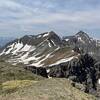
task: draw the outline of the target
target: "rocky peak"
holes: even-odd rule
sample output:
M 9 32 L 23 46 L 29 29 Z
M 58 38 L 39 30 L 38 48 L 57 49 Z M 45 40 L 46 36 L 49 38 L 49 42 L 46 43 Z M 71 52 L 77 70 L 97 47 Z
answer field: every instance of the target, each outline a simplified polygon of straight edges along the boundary
M 13 41 L 11 42 L 14 43 L 12 42 L 23 43 L 23 45 L 27 45 L 25 44 L 32 45 L 37 45 L 42 42 L 46 40 L 50 40 L 50 41 L 54 43 L 52 44 L 57 44 L 61 43 L 61 39 L 60 38 L 55 32 L 52 31 L 48 32 L 42 33 L 38 35 L 26 35 L 19 39 L 17 39 Z
M 83 31 L 78 31 L 80 32 L 76 33 L 76 35 L 89 35 Z
M 63 43 L 62 42 L 61 38 L 53 31 L 49 31 L 51 32 L 46 32 L 38 35 L 37 38 L 49 41 L 52 45 L 56 46 L 60 45 L 59 46 Z
M 57 35 L 54 31 L 50 31 L 49 34 L 49 36 L 57 36 Z
M 37 35 L 37 38 L 48 38 L 59 37 L 54 31 L 49 31 L 51 32 L 40 33 L 42 34 Z
M 25 46 L 25 44 L 30 44 L 30 40 L 31 41 L 36 37 L 33 35 L 27 35 L 23 36 L 23 37 L 19 39 L 20 43 L 22 42 Z
M 47 38 L 53 42 L 55 42 L 55 44 L 60 45 L 58 44 L 62 44 L 62 40 L 61 39 L 55 32 L 51 31 L 50 33 L 49 31 L 49 37 Z
M 74 36 L 79 37 L 86 40 L 90 40 L 90 38 L 88 34 L 82 31 L 80 31 Z

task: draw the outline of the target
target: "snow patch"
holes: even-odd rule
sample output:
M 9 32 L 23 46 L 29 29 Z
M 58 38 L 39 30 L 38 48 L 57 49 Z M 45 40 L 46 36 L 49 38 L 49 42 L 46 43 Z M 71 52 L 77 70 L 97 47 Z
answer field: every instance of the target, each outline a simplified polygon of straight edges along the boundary
M 70 51 L 73 53 L 74 51 L 75 50 Z
M 50 71 L 50 69 L 45 70 L 47 71 L 48 74 Z
M 28 57 L 29 53 L 28 51 L 27 53 L 20 57 L 19 59 L 24 60 Z
M 42 37 L 40 36 L 42 35 L 38 35 L 38 38 Z
M 47 40 L 48 42 L 49 47 L 52 47 L 51 44 L 49 40 Z
M 57 65 L 61 64 L 62 63 L 70 61 L 76 57 L 73 57 L 75 56 L 63 59 L 60 60 L 55 63 L 50 65 L 50 66 Z
M 69 41 L 69 39 L 65 39 L 65 41 Z
M 17 53 L 23 46 L 23 43 L 18 42 L 14 47 L 13 49 L 14 49 L 12 53 L 13 53 L 13 55 Z
M 35 50 L 37 48 L 35 46 L 31 46 L 29 52 L 31 52 Z
M 37 61 L 35 60 L 39 59 L 34 56 L 30 57 L 26 59 L 23 59 L 24 64 L 28 64 L 30 61 Z
M 49 31 L 48 33 L 46 33 L 42 36 L 45 37 L 49 35 Z
M 52 39 L 51 41 L 54 45 L 55 46 L 57 45 L 55 43 Z
M 80 42 L 85 43 L 85 41 L 83 41 L 81 37 L 78 37 L 78 41 L 82 41 Z
M 0 56 L 4 54 L 5 54 L 5 48 L 0 54 Z
M 29 51 L 29 50 L 31 47 L 32 46 L 27 44 L 19 51 Z
M 14 43 L 11 45 L 7 47 L 10 48 L 6 51 L 4 51 L 7 49 L 3 49 L 5 50 L 0 54 L 2 55 L 3 54 L 8 54 L 12 52 L 10 51 L 12 51 L 15 44 Z
M 39 60 L 39 61 L 38 60 L 35 64 L 35 62 L 32 64 L 30 65 L 40 67 L 44 65 L 44 64 L 41 63 L 46 60 L 46 59 L 50 57 L 51 54 L 48 54 L 45 56 L 44 55 L 38 58 L 36 59 Z M 41 60 L 40 61 L 39 59 L 43 57 L 44 56 L 44 58 Z

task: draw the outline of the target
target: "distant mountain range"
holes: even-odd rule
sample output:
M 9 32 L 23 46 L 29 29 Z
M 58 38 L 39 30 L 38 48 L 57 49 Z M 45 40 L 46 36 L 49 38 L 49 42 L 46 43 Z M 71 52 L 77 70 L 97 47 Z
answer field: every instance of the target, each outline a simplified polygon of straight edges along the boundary
M 63 77 L 71 79 L 72 81 L 80 83 L 84 85 L 85 89 L 84 91 L 88 93 L 88 92 L 99 96 L 100 95 L 96 94 L 100 92 L 100 83 L 98 82 L 100 79 L 100 41 L 98 40 L 96 40 L 88 36 L 88 34 L 82 31 L 79 32 L 72 36 L 66 36 L 62 38 L 58 36 L 55 32 L 51 31 L 52 32 L 47 32 L 37 35 L 27 35 L 19 39 L 15 39 L 15 40 L 8 43 L 4 46 L 2 51 L 0 54 L 1 57 L 6 58 L 6 60 L 14 65 L 19 64 L 24 64 L 26 67 L 26 69 L 30 70 L 34 73 L 36 72 L 33 70 L 38 70 L 39 67 L 39 73 L 41 73 L 42 68 L 46 69 L 46 71 L 48 75 L 48 77 Z M 40 75 L 44 75 L 46 74 L 42 74 Z
M 0 40 L 0 47 L 2 47 L 8 43 L 9 42 L 15 39 L 14 37 L 2 37 L 1 35 Z
M 80 53 L 87 53 L 93 56 L 97 59 L 99 59 L 100 55 L 100 41 L 98 40 L 94 40 L 94 39 L 89 37 L 88 34 L 85 33 L 81 31 L 76 34 L 72 36 L 67 36 L 63 38 L 59 37 L 55 32 L 51 31 L 52 32 L 48 32 L 40 34 L 35 36 L 36 35 L 27 35 L 19 39 L 15 39 L 15 40 L 10 42 L 5 46 L 3 51 L 2 51 L 1 55 L 5 55 L 10 57 L 9 61 L 12 62 L 14 62 L 14 64 L 19 63 L 23 63 L 27 65 L 40 66 L 45 66 L 52 65 L 64 62 L 64 61 L 69 60 L 67 61 L 74 59 L 72 58 L 77 58 L 77 55 L 78 57 Z

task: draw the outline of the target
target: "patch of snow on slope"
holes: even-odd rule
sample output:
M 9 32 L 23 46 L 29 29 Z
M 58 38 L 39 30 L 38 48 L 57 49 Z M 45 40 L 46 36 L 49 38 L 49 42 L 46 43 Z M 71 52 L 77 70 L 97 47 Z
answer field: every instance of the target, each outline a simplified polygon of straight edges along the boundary
M 23 60 L 24 64 L 29 64 L 30 61 L 36 61 L 36 59 L 33 55 L 32 57 L 30 57 L 27 59 Z
M 78 41 L 82 41 L 80 42 L 85 43 L 85 41 L 83 41 L 81 37 L 78 37 Z
M 42 37 L 40 36 L 42 35 L 38 35 L 38 38 Z
M 45 70 L 47 71 L 48 74 L 50 71 L 50 69 Z
M 23 51 L 29 51 L 29 50 L 31 47 L 31 45 L 27 45 L 27 44 L 20 50 Z
M 6 51 L 2 51 L 6 54 L 8 54 L 13 50 L 14 42 L 12 45 L 8 46 L 10 48 L 5 52 Z
M 25 64 L 28 64 L 30 62 L 28 61 L 36 60 L 36 57 L 32 56 L 33 57 L 29 57 L 29 58 L 24 60 Z
M 49 35 L 49 32 L 45 34 L 42 36 L 45 37 Z
M 44 55 L 39 57 L 35 57 L 37 56 L 37 54 L 33 56 L 26 59 L 25 58 L 27 55 L 24 57 L 23 56 L 22 62 L 24 62 L 24 64 L 29 64 L 30 61 L 34 61 L 34 63 L 37 63 L 40 58 L 44 57 Z
M 49 40 L 47 40 L 48 42 L 49 47 L 52 47 L 51 44 Z
M 29 49 L 30 52 L 35 50 L 37 48 L 35 46 L 31 46 L 30 51 Z
M 57 45 L 55 43 L 52 39 L 51 41 L 54 45 L 55 46 Z
M 15 54 L 23 47 L 23 43 L 19 43 L 19 42 L 15 45 L 14 50 L 12 53 Z
M 23 61 L 24 60 L 28 57 L 29 53 L 28 51 L 27 53 L 20 57 L 19 59 L 21 59 Z
M 55 63 L 50 65 L 50 66 L 57 65 L 61 64 L 62 63 L 70 61 L 76 57 L 73 57 L 75 56 L 63 59 L 60 60 Z
M 0 56 L 4 54 L 5 54 L 5 48 L 0 54 Z
M 100 86 L 100 79 L 98 79 L 98 83 Z
M 65 41 L 69 41 L 69 39 L 65 39 Z
M 41 60 L 35 63 L 31 64 L 33 66 L 40 67 L 44 65 L 44 64 L 41 63 L 46 60 L 46 59 L 50 57 L 51 53 L 49 54 L 48 54 Z

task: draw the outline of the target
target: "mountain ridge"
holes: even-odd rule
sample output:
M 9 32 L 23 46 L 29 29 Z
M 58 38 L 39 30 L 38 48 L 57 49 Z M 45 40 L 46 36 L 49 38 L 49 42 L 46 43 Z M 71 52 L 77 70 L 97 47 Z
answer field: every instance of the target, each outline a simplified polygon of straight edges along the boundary
M 4 49 L 0 55 L 9 55 L 15 57 L 13 56 L 18 56 L 15 58 L 19 58 L 21 57 L 25 58 L 26 56 L 30 58 L 29 62 L 35 59 L 43 59 L 46 60 L 51 55 L 51 59 L 53 55 L 52 54 L 54 54 L 54 52 L 58 54 L 61 50 L 66 49 L 65 54 L 67 50 L 69 53 L 70 54 L 67 58 L 71 56 L 70 55 L 74 55 L 73 56 L 77 54 L 78 57 L 78 53 L 85 52 L 83 53 L 87 53 L 94 56 L 97 56 L 97 52 L 99 52 L 100 50 L 99 46 L 99 42 L 96 41 L 90 38 L 87 33 L 83 32 L 84 31 L 79 31 L 79 32 L 72 36 L 68 36 L 63 38 L 59 37 L 55 32 L 51 31 L 49 32 L 42 33 L 38 35 L 26 35 L 7 44 L 4 48 Z M 59 58 L 59 60 L 65 57 L 66 58 L 64 54 L 63 51 L 59 56 L 62 56 L 62 53 L 64 56 Z M 31 59 L 33 55 L 33 57 L 35 58 Z M 33 63 L 36 61 L 37 63 L 39 63 L 35 60 Z M 44 60 L 40 61 L 43 62 L 43 61 Z M 38 65 L 40 64 L 36 64 Z

